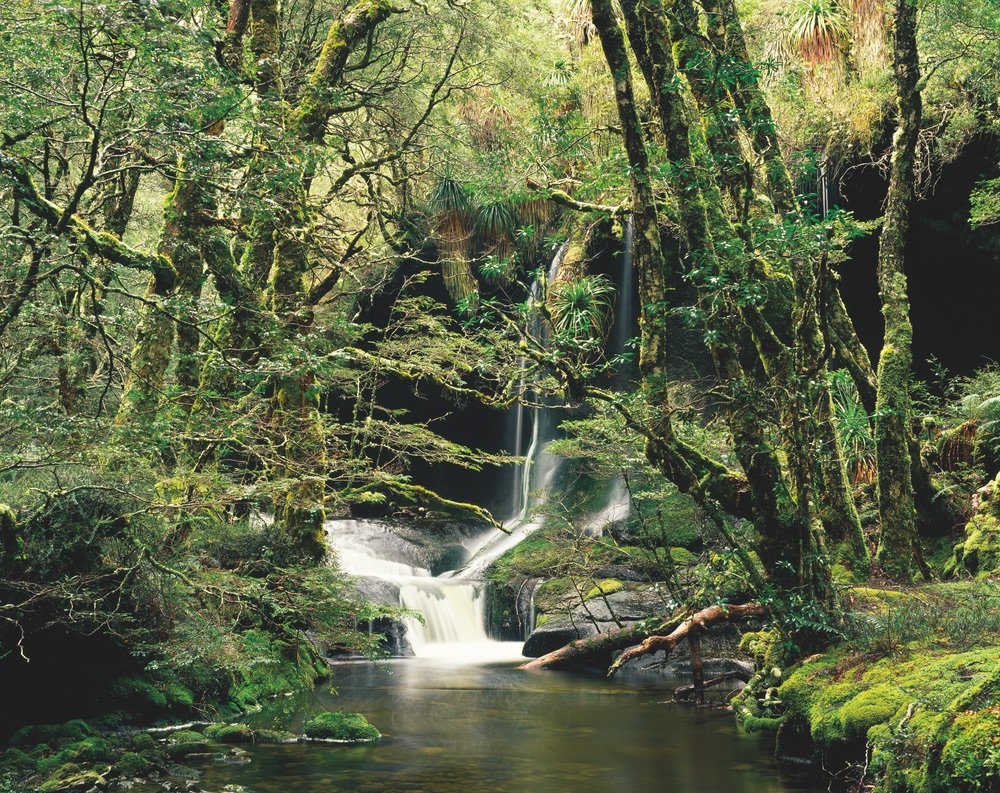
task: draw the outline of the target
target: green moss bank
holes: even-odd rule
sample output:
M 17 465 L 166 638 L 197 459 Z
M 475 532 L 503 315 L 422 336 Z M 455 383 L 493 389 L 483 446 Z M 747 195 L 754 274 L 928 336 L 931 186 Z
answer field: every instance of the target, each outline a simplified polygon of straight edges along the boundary
M 802 746 L 811 746 L 828 768 L 842 762 L 868 763 L 863 778 L 875 791 L 933 793 L 1000 790 L 1000 648 L 994 646 L 956 653 L 931 650 L 911 650 L 901 658 L 885 657 L 876 660 L 844 650 L 810 658 L 791 673 L 776 692 L 785 710 L 778 736 L 778 753 L 799 753 Z

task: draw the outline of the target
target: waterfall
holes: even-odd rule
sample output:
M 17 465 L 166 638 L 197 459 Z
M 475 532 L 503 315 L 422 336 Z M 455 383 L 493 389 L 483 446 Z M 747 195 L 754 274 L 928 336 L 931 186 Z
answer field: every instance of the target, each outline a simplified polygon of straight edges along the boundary
M 606 354 L 609 359 L 623 354 L 636 329 L 634 265 L 633 256 L 633 222 L 631 216 L 626 219 L 623 236 L 623 249 L 619 260 L 620 270 L 618 281 L 619 292 L 615 307 L 615 320 L 606 347 Z M 601 536 L 607 526 L 627 519 L 631 508 L 631 499 L 624 480 L 618 476 L 612 484 L 601 508 L 594 513 L 583 527 L 584 534 L 588 536 Z M 613 379 L 615 391 L 627 391 L 636 371 L 634 363 L 621 363 L 618 368 Z
M 331 520 L 326 523 L 328 541 L 336 551 L 343 571 L 358 578 L 359 590 L 378 602 L 397 604 L 422 616 L 423 622 L 413 616 L 403 620 L 408 642 L 415 656 L 491 660 L 520 656 L 520 644 L 491 642 L 486 634 L 482 583 L 478 581 L 451 580 L 434 577 L 429 569 L 421 564 L 419 546 L 396 535 L 388 525 L 373 520 Z
M 615 306 L 615 319 L 606 347 L 606 353 L 609 359 L 627 352 L 627 343 L 637 333 L 635 308 L 636 304 L 633 252 L 633 241 L 634 229 L 631 216 L 626 220 L 623 236 L 623 249 L 619 259 L 618 297 Z M 613 382 L 615 389 L 621 391 L 627 390 L 636 370 L 635 363 L 623 363 L 618 366 Z
M 549 442 L 553 439 L 556 427 L 552 416 L 543 408 L 526 408 L 520 401 L 515 407 L 514 434 L 509 443 L 511 453 L 519 457 L 523 451 L 523 462 L 514 469 L 512 512 L 506 522 L 509 534 L 489 532 L 470 549 L 469 559 L 461 569 L 443 575 L 455 578 L 479 580 L 489 565 L 541 526 L 541 522 L 529 518 L 533 492 L 543 499 L 558 471 L 560 460 L 546 451 Z M 544 277 L 546 285 L 551 285 L 558 275 L 567 246 L 563 244 L 556 252 Z M 543 344 L 547 341 L 547 328 L 537 314 L 532 320 L 529 333 Z M 530 303 L 535 304 L 544 298 L 541 276 L 532 285 Z M 531 436 L 526 451 L 524 447 L 525 424 L 529 416 L 531 424 Z M 521 387 L 527 391 L 530 385 L 524 381 L 523 374 L 528 367 L 523 358 L 520 363 L 522 374 Z M 536 402 L 542 399 L 536 393 Z
M 542 525 L 528 517 L 533 493 L 547 490 L 557 473 L 559 460 L 545 450 L 554 433 L 554 422 L 544 408 L 530 409 L 519 403 L 514 410 L 512 422 L 511 453 L 525 458 L 522 464 L 516 467 L 511 485 L 512 510 L 508 522 L 509 535 L 491 530 L 467 545 L 465 566 L 434 577 L 420 562 L 418 547 L 394 535 L 386 526 L 375 521 L 349 520 L 328 521 L 326 527 L 329 542 L 335 549 L 345 572 L 360 578 L 359 589 L 380 602 L 394 602 L 421 615 L 422 619 L 405 618 L 406 636 L 414 655 L 466 662 L 471 661 L 509 660 L 521 657 L 521 642 L 492 642 L 486 634 L 483 574 L 487 566 Z M 555 254 L 547 272 L 531 286 L 531 303 L 543 299 L 543 276 L 550 285 L 557 276 L 566 248 L 564 244 Z M 546 331 L 540 318 L 534 319 L 529 332 L 544 343 Z M 530 391 L 533 385 L 522 379 L 522 388 Z M 521 361 L 522 372 L 527 372 L 527 362 Z M 530 440 L 525 438 L 530 420 Z

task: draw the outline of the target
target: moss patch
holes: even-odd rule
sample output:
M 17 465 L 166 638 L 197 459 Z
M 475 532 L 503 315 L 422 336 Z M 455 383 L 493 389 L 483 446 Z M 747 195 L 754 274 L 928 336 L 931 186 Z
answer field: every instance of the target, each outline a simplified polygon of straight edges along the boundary
M 588 591 L 584 598 L 587 600 L 598 597 L 602 595 L 608 595 L 620 591 L 624 588 L 624 584 L 618 579 L 609 578 L 598 581 L 596 585 Z

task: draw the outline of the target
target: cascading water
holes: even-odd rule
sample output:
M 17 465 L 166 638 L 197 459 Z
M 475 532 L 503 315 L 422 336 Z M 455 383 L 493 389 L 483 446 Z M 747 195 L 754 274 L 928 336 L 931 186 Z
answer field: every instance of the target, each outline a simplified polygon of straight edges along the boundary
M 407 641 L 416 656 L 483 656 L 510 655 L 510 648 L 497 647 L 498 643 L 490 642 L 486 634 L 482 587 L 479 582 L 443 579 L 435 576 L 421 563 L 421 547 L 400 537 L 386 524 L 370 520 L 333 520 L 326 523 L 328 539 L 336 551 L 343 571 L 358 578 L 361 591 L 378 602 L 397 604 L 423 616 L 423 622 L 413 616 L 404 619 Z
M 623 250 L 620 258 L 619 291 L 615 307 L 615 320 L 606 347 L 606 355 L 610 359 L 625 353 L 636 328 L 633 257 L 633 222 L 630 216 L 626 221 L 623 236 Z M 594 513 L 584 527 L 584 533 L 590 536 L 600 536 L 607 526 L 627 519 L 631 508 L 631 498 L 623 478 L 619 477 L 612 483 L 601 509 Z M 613 380 L 615 389 L 619 391 L 628 390 L 636 368 L 631 362 L 622 362 L 618 367 Z
M 479 580 L 489 565 L 541 526 L 541 522 L 529 519 L 533 493 L 542 498 L 550 486 L 558 470 L 560 459 L 546 452 L 546 448 L 555 435 L 555 422 L 549 412 L 543 408 L 529 408 L 519 401 L 514 409 L 513 435 L 509 440 L 509 448 L 515 456 L 523 456 L 523 462 L 514 468 L 512 511 L 507 522 L 508 534 L 489 532 L 470 549 L 469 559 L 461 569 L 444 575 L 462 579 Z M 565 244 L 558 249 L 544 277 L 546 285 L 551 285 L 558 275 L 566 249 Z M 532 320 L 529 332 L 534 338 L 544 345 L 547 340 L 547 327 L 537 314 Z M 542 282 L 540 277 L 531 286 L 531 302 L 536 303 L 544 298 Z M 527 367 L 526 362 L 521 359 L 522 388 L 528 391 L 531 384 L 525 382 L 523 375 Z M 530 420 L 531 426 L 530 440 L 525 450 L 525 424 Z
M 345 572 L 373 583 L 359 587 L 380 602 L 394 602 L 421 615 L 423 619 L 405 618 L 406 637 L 415 656 L 446 658 L 464 662 L 520 658 L 521 642 L 492 642 L 486 634 L 483 574 L 487 566 L 542 525 L 529 519 L 532 494 L 546 491 L 557 472 L 559 460 L 545 450 L 555 431 L 554 422 L 544 409 L 530 409 L 519 403 L 514 411 L 511 453 L 524 456 L 523 463 L 515 468 L 512 486 L 512 513 L 508 521 L 509 535 L 492 530 L 468 544 L 464 567 L 434 577 L 428 569 L 420 566 L 416 547 L 395 536 L 385 525 L 372 521 L 344 520 L 327 522 L 327 533 Z M 565 250 L 565 245 L 557 251 L 545 276 L 547 284 L 555 281 Z M 539 318 L 529 331 L 544 343 L 545 329 Z M 533 302 L 542 299 L 542 284 L 537 279 L 531 290 Z M 526 426 L 530 422 L 530 439 L 525 450 Z

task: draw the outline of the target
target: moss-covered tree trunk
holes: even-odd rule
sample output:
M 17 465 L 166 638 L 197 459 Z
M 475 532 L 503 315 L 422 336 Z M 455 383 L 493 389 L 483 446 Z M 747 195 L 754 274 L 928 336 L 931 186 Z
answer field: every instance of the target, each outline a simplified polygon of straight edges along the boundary
M 153 421 L 166 385 L 166 373 L 172 357 L 176 330 L 178 305 L 170 300 L 179 295 L 187 305 L 191 306 L 190 291 L 195 288 L 200 294 L 202 264 L 198 235 L 203 190 L 198 180 L 187 178 L 183 168 L 179 168 L 172 191 L 164 201 L 164 225 L 158 251 L 173 263 L 173 269 L 159 271 L 151 277 L 140 319 L 128 377 L 126 381 L 118 417 L 121 422 L 130 421 L 140 417 Z M 197 330 L 189 325 L 185 329 L 196 334 Z M 189 346 L 191 333 L 186 333 Z
M 878 386 L 875 417 L 875 439 L 880 526 L 878 561 L 886 572 L 903 577 L 913 575 L 918 555 L 910 449 L 911 430 L 909 396 L 912 336 L 905 270 L 905 246 L 911 205 L 914 199 L 916 145 L 920 129 L 922 106 L 919 88 L 919 67 L 916 36 L 917 22 L 917 0 L 897 0 L 894 21 L 894 65 L 898 116 L 890 166 L 890 179 L 878 259 L 878 278 L 885 324 L 885 333 L 878 369 Z
M 664 6 L 660 0 L 643 0 L 625 17 L 630 38 L 642 38 L 642 44 L 632 49 L 647 53 L 651 61 L 642 71 L 648 80 L 674 175 L 672 187 L 678 199 L 681 224 L 692 265 L 711 276 L 729 268 L 728 254 L 719 252 L 713 231 L 716 224 L 725 241 L 724 251 L 734 252 L 733 241 L 737 239 L 722 207 L 722 194 L 714 182 L 712 164 L 699 168 L 690 144 L 692 131 L 685 117 L 685 100 L 676 74 Z M 788 586 L 799 586 L 799 573 L 804 569 L 802 549 L 810 527 L 801 528 L 788 508 L 792 505 L 778 459 L 767 440 L 751 385 L 744 378 L 735 341 L 739 335 L 739 321 L 730 307 L 704 285 L 699 288 L 702 306 L 715 315 L 716 340 L 710 347 L 721 377 L 731 389 L 728 416 L 738 457 L 744 468 L 755 527 L 760 535 L 761 557 L 771 575 Z M 631 100 L 630 72 L 621 34 L 608 2 L 602 2 L 593 17 L 614 79 L 623 132 L 633 177 L 647 157 Z M 654 427 L 654 435 L 665 438 L 665 443 L 648 442 L 646 452 L 663 473 L 687 490 L 683 482 L 696 468 L 668 441 L 663 424 Z M 643 345 L 665 345 L 665 339 L 652 338 L 663 329 L 653 323 L 643 324 Z M 640 292 L 644 305 L 667 307 L 665 292 Z M 703 486 L 690 491 L 703 500 L 707 494 Z M 633 201 L 642 195 L 633 190 Z

